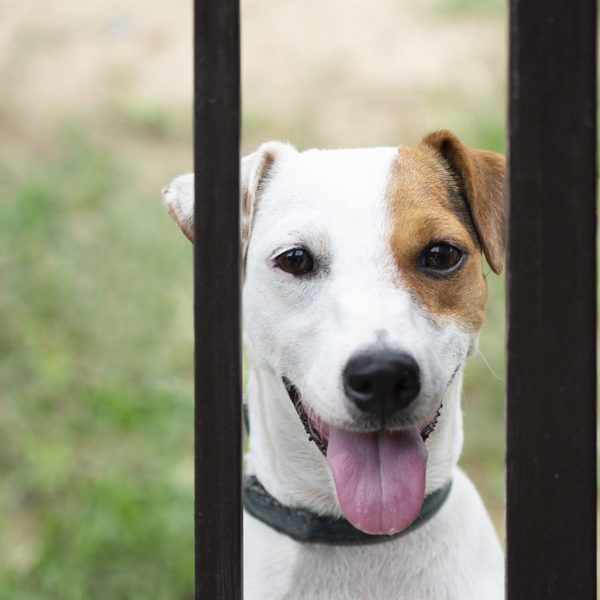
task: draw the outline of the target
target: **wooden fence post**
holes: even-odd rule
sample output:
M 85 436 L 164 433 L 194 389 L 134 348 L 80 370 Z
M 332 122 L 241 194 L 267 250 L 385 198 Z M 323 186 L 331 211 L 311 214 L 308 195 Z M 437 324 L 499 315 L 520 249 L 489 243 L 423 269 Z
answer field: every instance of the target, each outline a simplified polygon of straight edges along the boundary
M 509 215 L 507 268 L 508 354 L 507 405 L 507 598 L 511 600 L 590 600 L 596 597 L 596 70 L 596 0 L 510 0 Z
M 194 27 L 194 50 L 195 68 L 194 101 L 195 132 L 194 149 L 196 202 L 195 207 L 194 283 L 195 351 L 195 570 L 197 600 L 230 600 L 242 598 L 241 422 L 240 263 L 239 233 L 240 88 L 239 27 L 239 0 L 195 0 Z

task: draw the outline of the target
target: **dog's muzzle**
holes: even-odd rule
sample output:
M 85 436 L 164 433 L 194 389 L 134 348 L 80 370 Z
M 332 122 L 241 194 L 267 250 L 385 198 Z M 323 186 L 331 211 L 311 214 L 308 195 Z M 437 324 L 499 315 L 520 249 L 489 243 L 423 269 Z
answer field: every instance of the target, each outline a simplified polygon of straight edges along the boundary
M 302 396 L 296 387 L 287 377 L 283 376 L 282 381 L 290 399 L 310 441 L 314 443 L 325 457 L 327 454 L 329 426 L 319 418 L 312 409 L 306 406 L 302 401 Z M 432 418 L 428 421 L 420 425 L 420 434 L 423 441 L 427 440 L 436 427 L 443 406 L 441 402 L 440 405 Z M 415 397 L 419 394 L 417 390 Z M 406 404 L 410 404 L 411 400 Z
M 417 518 L 424 500 L 427 453 L 425 442 L 437 422 L 439 410 L 428 423 L 409 425 L 400 429 L 388 429 L 384 418 L 379 419 L 382 425 L 376 430 L 345 429 L 323 421 L 311 407 L 303 402 L 302 395 L 285 376 L 283 382 L 308 435 L 326 458 L 332 476 L 341 510 L 347 520 L 356 528 L 366 533 L 377 534 L 393 534 L 404 530 Z M 362 398 L 379 415 L 383 409 L 398 411 L 398 405 L 405 407 L 418 395 L 419 386 L 416 365 L 404 355 L 385 362 L 364 360 L 357 366 L 366 367 L 359 376 L 354 372 L 350 374 L 355 392 L 363 394 Z M 385 406 L 386 402 L 393 403 L 391 408 Z

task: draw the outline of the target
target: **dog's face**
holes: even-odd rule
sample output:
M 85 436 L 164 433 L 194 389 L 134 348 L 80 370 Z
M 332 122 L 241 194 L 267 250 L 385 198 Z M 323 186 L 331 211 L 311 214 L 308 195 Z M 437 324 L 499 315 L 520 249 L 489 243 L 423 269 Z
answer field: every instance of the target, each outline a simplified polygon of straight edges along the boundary
M 465 147 L 449 132 L 439 132 L 425 138 L 419 147 L 297 152 L 290 146 L 270 142 L 245 159 L 242 166 L 242 233 L 245 267 L 243 302 L 247 348 L 255 365 L 274 373 L 287 388 L 310 435 L 328 459 L 343 512 L 350 521 L 362 530 L 381 533 L 401 530 L 416 517 L 424 495 L 426 451 L 424 441 L 434 428 L 444 394 L 476 345 L 486 307 L 487 287 L 482 268 L 482 248 L 494 272 L 501 270 L 503 247 L 503 157 Z M 404 509 L 385 510 L 384 505 L 397 504 L 400 495 Z M 379 486 L 389 490 L 375 494 L 370 489 Z M 171 203 L 172 214 L 185 213 Z

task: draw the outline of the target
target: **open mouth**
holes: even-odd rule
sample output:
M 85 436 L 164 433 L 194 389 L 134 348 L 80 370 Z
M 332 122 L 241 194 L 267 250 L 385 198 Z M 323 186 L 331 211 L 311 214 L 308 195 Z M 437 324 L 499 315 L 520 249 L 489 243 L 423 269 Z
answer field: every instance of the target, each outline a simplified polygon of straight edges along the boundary
M 441 406 L 429 422 L 395 431 L 384 430 L 365 432 L 345 430 L 323 422 L 310 408 L 303 404 L 300 393 L 285 376 L 283 382 L 310 441 L 314 442 L 325 457 L 332 474 L 340 507 L 346 519 L 359 530 L 374 534 L 392 534 L 406 529 L 419 514 L 425 496 L 425 476 L 427 457 L 426 440 L 435 428 L 440 414 Z
M 284 376 L 282 379 L 288 394 L 301 421 L 308 436 L 308 440 L 314 442 L 324 456 L 327 456 L 329 426 L 318 417 L 312 410 L 307 408 L 303 403 L 300 395 L 296 387 Z M 441 404 L 431 420 L 419 426 L 419 432 L 424 443 L 435 429 L 443 406 Z
M 290 398 L 308 436 L 309 441 L 313 441 L 325 457 L 327 454 L 329 427 L 316 416 L 313 411 L 310 411 L 310 415 L 302 401 L 296 387 L 285 377 L 283 377 L 283 382 Z

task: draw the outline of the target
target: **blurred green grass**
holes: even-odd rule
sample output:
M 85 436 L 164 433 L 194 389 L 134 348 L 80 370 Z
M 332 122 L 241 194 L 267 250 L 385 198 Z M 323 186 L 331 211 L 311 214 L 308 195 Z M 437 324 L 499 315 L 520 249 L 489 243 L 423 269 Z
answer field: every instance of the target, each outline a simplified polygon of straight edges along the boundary
M 40 164 L 25 177 L 3 168 L 0 228 L 0 355 L 0 469 L 3 478 L 0 493 L 0 597 L 15 599 L 192 598 L 192 472 L 191 336 L 182 334 L 176 322 L 177 290 L 191 281 L 191 256 L 187 244 L 158 244 L 156 234 L 170 224 L 160 204 L 158 192 L 145 198 L 106 150 L 91 141 L 81 124 L 66 126 L 60 138 L 60 152 L 46 164 Z

